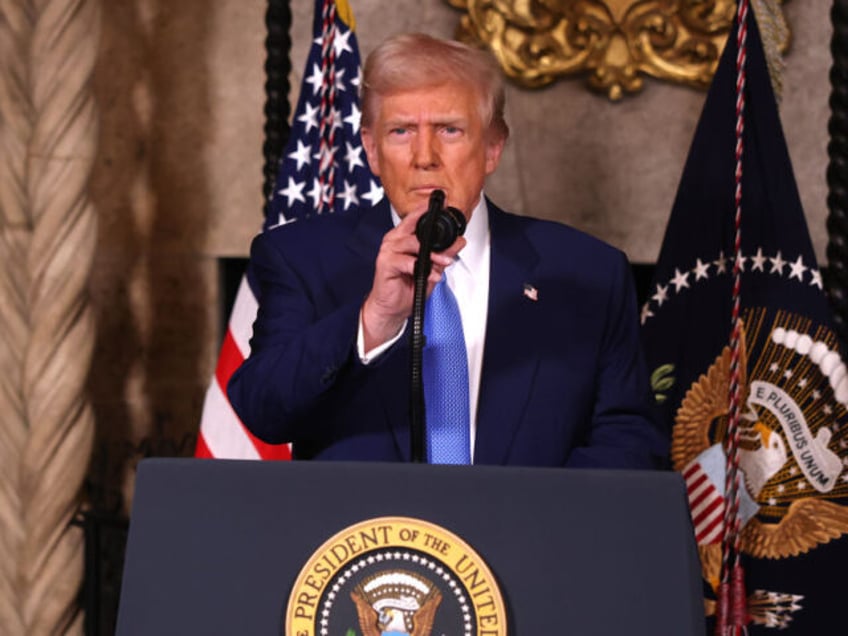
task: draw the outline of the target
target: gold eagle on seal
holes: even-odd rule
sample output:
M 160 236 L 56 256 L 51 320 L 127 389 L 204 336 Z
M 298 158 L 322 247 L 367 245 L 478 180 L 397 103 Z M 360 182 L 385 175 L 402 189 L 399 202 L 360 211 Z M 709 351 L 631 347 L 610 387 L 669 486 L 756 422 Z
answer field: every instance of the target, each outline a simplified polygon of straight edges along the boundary
M 413 572 L 399 570 L 378 573 L 359 584 L 351 593 L 351 597 L 355 604 L 361 630 L 364 636 L 380 636 L 386 633 L 414 636 L 430 636 L 436 611 L 442 599 L 440 591 L 425 578 Z
M 777 330 L 772 327 L 749 379 L 746 329 L 742 324 L 740 348 L 740 380 L 741 398 L 739 464 L 745 490 L 756 505 L 756 512 L 745 523 L 741 536 L 742 551 L 756 558 L 779 559 L 797 556 L 848 533 L 848 508 L 833 500 L 848 498 L 848 486 L 845 431 L 838 428 L 837 415 L 845 415 L 845 407 L 836 401 L 828 379 L 816 363 L 776 342 L 773 335 Z M 675 470 L 682 472 L 712 447 L 723 443 L 727 430 L 731 361 L 731 348 L 726 346 L 709 368 L 688 390 L 676 414 L 672 437 L 671 455 Z M 809 423 L 811 440 L 824 446 L 824 452 L 842 462 L 837 471 L 841 476 L 827 493 L 811 486 L 792 446 L 793 441 L 773 409 L 764 408 L 751 393 L 751 385 L 758 382 L 765 386 L 773 386 L 776 394 L 789 396 Z M 721 565 L 721 540 L 698 545 L 704 576 L 716 589 Z M 840 432 L 841 459 L 830 448 L 833 429 Z M 762 316 L 748 314 L 754 324 L 762 325 Z

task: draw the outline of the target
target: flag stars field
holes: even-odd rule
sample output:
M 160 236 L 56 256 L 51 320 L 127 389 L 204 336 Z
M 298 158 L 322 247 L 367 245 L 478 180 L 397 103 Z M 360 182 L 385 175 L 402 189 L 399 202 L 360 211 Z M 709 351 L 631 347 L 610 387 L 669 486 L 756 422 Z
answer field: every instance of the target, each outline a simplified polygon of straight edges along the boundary
M 350 45 L 349 41 L 352 31 L 349 30 L 345 31 L 338 31 L 333 40 L 333 46 L 336 57 L 340 57 L 345 53 L 352 53 L 353 51 Z
M 313 200 L 313 207 L 317 209 L 321 203 L 327 199 L 327 186 L 322 184 L 316 176 L 313 180 L 312 187 L 308 193 L 308 196 Z
M 348 171 L 351 172 L 357 167 L 364 167 L 364 163 L 361 156 L 363 149 L 361 145 L 357 146 L 353 145 L 348 142 L 345 142 L 346 150 L 345 157 L 348 167 Z
M 323 74 L 319 65 L 317 64 L 313 64 L 310 76 L 304 80 L 305 83 L 311 85 L 313 95 L 317 95 L 321 88 L 323 81 Z
M 318 128 L 319 105 L 305 104 L 305 112 L 296 119 L 307 127 L 305 133 L 309 133 L 313 128 L 317 130 Z
M 296 163 L 298 172 L 302 167 L 309 164 L 310 160 L 310 146 L 303 144 L 301 140 L 296 139 L 297 147 L 295 151 L 288 154 L 288 158 L 293 159 Z
M 292 177 L 288 177 L 287 187 L 283 189 L 279 190 L 279 194 L 286 197 L 288 206 L 291 207 L 295 201 L 304 202 L 305 204 L 305 198 L 303 194 L 304 182 L 295 182 Z
M 337 196 L 343 201 L 343 207 L 345 211 L 351 206 L 359 206 L 359 200 L 355 184 L 344 181 L 344 191 Z
M 337 71 L 337 72 L 334 84 L 336 90 L 341 91 L 345 91 L 346 87 L 344 83 L 344 77 L 345 69 L 341 69 Z
M 286 155 L 289 165 L 287 185 L 277 191 L 290 211 L 285 216 L 293 219 L 314 214 L 335 206 L 333 201 L 338 200 L 340 210 L 346 210 L 359 206 L 363 200 L 375 205 L 383 196 L 383 191 L 372 177 L 365 161 L 359 134 L 362 114 L 357 101 L 361 77 L 361 68 L 351 46 L 352 31 L 343 28 L 336 30 L 332 43 L 336 58 L 332 80 L 320 63 L 321 38 L 316 38 L 311 59 L 319 60 L 308 65 L 309 73 L 304 79 L 303 102 L 298 111 L 292 133 L 296 148 Z M 335 88 L 338 102 L 329 106 L 324 115 L 324 125 L 331 132 L 321 132 L 322 105 L 329 84 Z M 331 177 L 333 184 L 320 179 L 316 173 Z M 319 138 L 325 134 L 324 142 Z
M 361 118 L 361 112 L 356 104 L 352 104 L 351 111 L 349 115 L 345 117 L 343 121 L 351 126 L 352 132 L 354 135 L 358 133 L 360 128 Z
M 371 206 L 375 205 L 382 199 L 384 195 L 383 188 L 380 186 L 372 179 L 370 182 L 370 188 L 368 193 L 362 195 L 362 198 L 368 201 Z

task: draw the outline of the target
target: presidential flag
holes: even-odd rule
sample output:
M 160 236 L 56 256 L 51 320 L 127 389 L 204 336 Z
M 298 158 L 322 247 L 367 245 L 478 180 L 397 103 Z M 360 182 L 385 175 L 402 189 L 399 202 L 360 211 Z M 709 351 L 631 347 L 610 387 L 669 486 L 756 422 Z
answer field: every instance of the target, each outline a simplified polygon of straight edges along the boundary
M 352 12 L 346 0 L 316 0 L 312 43 L 306 64 L 300 95 L 293 120 L 291 137 L 281 158 L 276 186 L 267 206 L 263 230 L 315 214 L 325 214 L 376 203 L 384 196 L 379 182 L 368 169 L 361 142 L 359 97 L 361 68 Z M 267 445 L 251 435 L 238 418 L 227 398 L 226 387 L 229 378 L 250 352 L 249 342 L 259 300 L 259 290 L 249 264 L 238 291 L 214 376 L 206 394 L 195 456 L 202 457 L 245 459 L 290 459 L 290 450 L 287 445 Z
M 733 28 L 709 92 L 684 169 L 647 301 L 641 309 L 642 332 L 657 406 L 671 433 L 673 467 L 684 475 L 703 570 L 706 614 L 715 620 L 724 553 L 722 546 L 728 510 L 736 510 L 739 562 L 744 575 L 738 623 L 754 634 L 784 633 L 801 635 L 839 633 L 845 630 L 843 573 L 848 560 L 848 377 L 841 347 L 831 326 L 830 311 L 804 217 L 753 11 L 747 13 L 747 37 L 739 44 Z M 737 450 L 728 455 L 731 387 L 738 386 Z M 740 486 L 731 501 L 726 495 L 727 466 L 736 466 Z M 733 352 L 734 268 L 739 276 L 737 313 L 740 320 Z M 738 101 L 737 82 L 744 88 Z

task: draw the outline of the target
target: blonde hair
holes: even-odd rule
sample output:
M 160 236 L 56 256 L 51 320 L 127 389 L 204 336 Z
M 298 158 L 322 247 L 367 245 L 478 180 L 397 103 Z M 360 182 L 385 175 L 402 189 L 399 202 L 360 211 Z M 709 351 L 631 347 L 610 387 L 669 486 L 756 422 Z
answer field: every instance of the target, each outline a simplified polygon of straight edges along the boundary
M 481 118 L 491 134 L 504 141 L 508 136 L 509 129 L 504 118 L 505 94 L 501 72 L 493 57 L 488 53 L 456 41 L 443 40 L 421 33 L 407 33 L 388 38 L 369 54 L 365 63 L 362 90 L 362 126 L 368 127 L 375 122 L 381 96 L 401 91 L 453 82 L 472 86 L 479 97 Z

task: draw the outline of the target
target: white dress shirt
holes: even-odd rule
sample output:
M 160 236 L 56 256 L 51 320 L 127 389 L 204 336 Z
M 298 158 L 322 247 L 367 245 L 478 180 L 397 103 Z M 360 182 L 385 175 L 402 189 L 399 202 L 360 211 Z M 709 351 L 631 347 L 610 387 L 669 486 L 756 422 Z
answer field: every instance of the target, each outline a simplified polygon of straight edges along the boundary
M 476 420 L 485 336 L 488 302 L 491 240 L 488 219 L 488 210 L 483 194 L 473 210 L 464 235 L 467 243 L 455 260 L 445 271 L 447 283 L 457 300 L 461 318 L 467 354 L 469 378 L 469 400 L 471 457 L 473 458 L 476 434 Z M 360 313 L 357 347 L 359 356 L 363 364 L 368 364 L 394 344 L 406 331 L 406 322 L 395 337 L 368 352 L 364 352 L 364 332 Z M 393 207 L 391 213 L 395 226 L 401 221 Z

